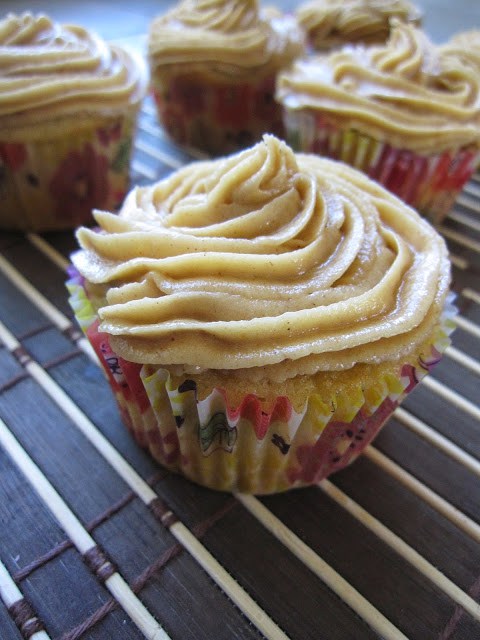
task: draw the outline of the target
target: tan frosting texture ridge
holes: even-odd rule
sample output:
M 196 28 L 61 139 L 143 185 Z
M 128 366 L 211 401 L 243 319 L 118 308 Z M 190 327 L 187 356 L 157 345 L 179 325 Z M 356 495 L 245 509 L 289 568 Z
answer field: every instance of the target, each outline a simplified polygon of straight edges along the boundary
M 273 9 L 260 11 L 256 0 L 183 0 L 174 9 L 153 21 L 149 35 L 149 57 L 153 67 L 167 68 L 171 65 L 185 64 L 190 72 L 201 64 L 203 71 L 214 71 L 231 75 L 241 75 L 256 69 L 266 74 L 289 64 L 294 58 L 302 54 L 304 49 L 303 37 L 294 18 L 282 15 Z
M 424 33 L 411 25 L 396 23 L 387 44 L 380 46 L 347 46 L 329 55 L 319 55 L 296 63 L 288 70 L 280 74 L 277 86 L 277 99 L 293 110 L 311 106 L 333 116 L 334 120 L 398 147 L 426 154 L 457 149 L 471 144 L 480 145 L 480 102 L 478 70 L 430 42 Z
M 344 370 L 359 362 L 384 362 L 412 353 L 431 333 L 438 319 L 449 285 L 449 264 L 443 239 L 411 209 L 354 169 L 319 157 L 296 154 L 273 136 L 265 136 L 261 143 L 237 155 L 214 161 L 195 162 L 160 182 L 131 192 L 118 216 L 98 211 L 94 214 L 101 230 L 80 229 L 77 236 L 82 249 L 72 256 L 76 267 L 107 299 L 100 310 L 101 330 L 109 333 L 114 351 L 131 361 L 181 367 L 185 371 L 248 369 L 250 377 L 286 378 L 323 370 Z
M 12 126 L 27 125 L 41 120 L 42 116 L 55 117 L 74 114 L 81 116 L 82 112 L 109 115 L 122 112 L 128 104 L 137 104 L 144 95 L 146 81 L 145 74 L 134 59 L 121 48 L 108 45 L 99 38 L 78 26 L 56 24 L 45 15 L 34 15 L 28 13 L 21 15 L 8 14 L 0 23 L 0 127 L 7 129 Z
M 422 16 L 413 4 L 405 0 L 313 0 L 300 6 L 296 13 L 299 24 L 305 29 L 316 48 L 326 50 L 350 42 L 378 43 L 383 42 L 387 39 L 390 31 L 390 19 L 395 18 L 418 25 Z

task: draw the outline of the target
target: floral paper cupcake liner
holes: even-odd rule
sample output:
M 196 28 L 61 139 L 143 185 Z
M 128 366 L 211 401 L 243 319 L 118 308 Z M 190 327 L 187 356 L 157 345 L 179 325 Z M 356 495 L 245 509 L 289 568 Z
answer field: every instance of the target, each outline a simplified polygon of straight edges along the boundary
M 130 108 L 131 113 L 97 122 L 94 126 L 73 128 L 67 135 L 62 131 L 61 136 L 35 140 L 31 142 L 0 141 L 0 228 L 14 230 L 43 231 L 68 229 L 92 222 L 91 212 L 93 208 L 116 209 L 121 203 L 129 187 L 129 168 L 136 113 Z
M 223 155 L 250 146 L 259 140 L 264 133 L 272 133 L 280 137 L 284 135 L 281 107 L 274 101 L 275 80 L 274 76 L 264 77 L 256 82 L 216 83 L 199 78 L 186 76 L 174 76 L 164 77 L 157 72 L 152 79 L 152 88 L 159 119 L 168 135 L 179 144 L 198 149 L 210 155 Z
M 126 361 L 112 351 L 107 334 L 98 332 L 98 319 L 78 273 L 72 272 L 72 277 L 67 284 L 70 294 L 70 302 L 80 325 L 94 348 L 106 373 L 126 425 L 140 445 L 147 448 L 152 456 L 164 466 L 202 485 L 219 490 L 265 494 L 313 484 L 353 462 L 374 438 L 395 409 L 439 360 L 450 342 L 449 336 L 454 328 L 455 309 L 452 295 L 448 298 L 440 321 L 426 348 L 415 359 L 400 364 L 395 372 L 381 375 L 374 384 L 326 397 L 319 391 L 311 395 L 301 411 L 296 411 L 291 401 L 285 396 L 277 397 L 268 408 L 253 394 L 245 395 L 241 401 L 232 406 L 224 389 L 216 388 L 205 398 L 199 399 L 195 382 L 187 379 L 177 387 L 167 371 L 158 366 L 142 365 Z
M 404 149 L 397 148 L 379 141 L 352 128 L 343 129 L 323 115 L 309 109 L 291 110 L 284 111 L 284 121 L 287 140 L 294 149 L 314 153 L 342 161 L 360 170 L 383 185 L 434 223 L 439 223 L 451 210 L 457 197 L 474 172 L 480 160 L 480 150 L 473 148 L 454 150 L 432 155 L 423 155 Z

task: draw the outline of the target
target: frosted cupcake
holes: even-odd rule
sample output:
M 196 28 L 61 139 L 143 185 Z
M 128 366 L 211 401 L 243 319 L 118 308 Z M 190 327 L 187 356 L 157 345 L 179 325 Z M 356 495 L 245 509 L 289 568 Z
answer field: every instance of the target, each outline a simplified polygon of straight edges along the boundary
M 131 191 L 118 216 L 98 211 L 94 215 L 101 230 L 79 229 L 78 239 L 82 249 L 72 256 L 75 267 L 69 285 L 72 307 L 105 368 L 127 426 L 159 462 L 201 484 L 221 490 L 267 493 L 315 483 L 352 462 L 375 436 L 402 399 L 439 360 L 452 328 L 447 250 L 441 237 L 408 206 L 359 172 L 340 163 L 310 155 L 295 155 L 284 143 L 269 135 L 254 147 L 222 160 L 194 163 L 151 186 Z
M 312 0 L 301 5 L 296 12 L 298 22 L 306 34 L 308 43 L 312 49 L 319 51 L 328 51 L 348 43 L 361 43 L 366 44 L 383 43 L 388 39 L 390 32 L 390 20 L 394 18 L 404 22 L 420 25 L 421 21 L 421 13 L 413 4 L 405 0 Z
M 274 100 L 275 76 L 278 70 L 287 66 L 304 51 L 302 34 L 293 17 L 284 16 L 272 9 L 260 11 L 256 0 L 184 0 L 171 11 L 153 22 L 150 29 L 148 46 L 153 94 L 157 105 L 159 118 L 168 134 L 178 143 L 194 147 L 213 155 L 228 153 L 243 148 L 259 140 L 262 134 L 268 132 L 283 136 L 281 109 Z
M 93 207 L 113 209 L 121 203 L 128 189 L 129 161 L 136 115 L 146 87 L 145 71 L 132 56 L 118 47 L 110 46 L 81 27 L 55 24 L 46 16 L 27 13 L 22 15 L 8 14 L 0 23 L 0 227 L 5 229 L 46 230 L 72 228 L 92 220 L 91 211 Z
M 277 98 L 284 105 L 288 140 L 297 149 L 314 152 L 340 159 L 361 169 L 433 220 L 438 221 L 448 213 L 457 195 L 473 172 L 480 150 L 479 91 L 479 73 L 469 64 L 433 45 L 421 31 L 411 26 L 397 23 L 387 44 L 375 47 L 349 46 L 329 55 L 317 56 L 298 62 L 278 77 Z

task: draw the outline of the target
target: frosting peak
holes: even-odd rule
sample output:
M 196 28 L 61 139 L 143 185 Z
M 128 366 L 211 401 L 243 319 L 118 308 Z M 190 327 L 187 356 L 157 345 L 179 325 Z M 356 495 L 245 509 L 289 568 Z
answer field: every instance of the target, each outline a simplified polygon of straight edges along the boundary
M 438 75 L 440 69 L 436 56 L 432 55 L 433 46 L 427 37 L 420 29 L 416 29 L 403 24 L 398 20 L 392 20 L 391 24 L 392 28 L 391 35 L 386 45 L 374 51 L 371 58 L 374 65 L 381 73 L 392 73 L 407 79 L 421 81 L 423 77 Z
M 74 264 L 93 289 L 101 288 L 100 330 L 109 332 L 114 350 L 130 361 L 154 363 L 191 372 L 199 369 L 249 369 L 252 376 L 293 376 L 303 373 L 352 367 L 355 363 L 387 360 L 419 346 L 436 322 L 448 288 L 449 270 L 445 246 L 439 235 L 411 209 L 357 171 L 331 161 L 312 156 L 296 155 L 282 142 L 268 135 L 261 143 L 235 156 L 215 161 L 193 163 L 153 186 L 133 190 L 118 216 L 105 212 L 94 213 L 101 230 L 79 229 L 78 237 L 82 250 L 73 256 Z

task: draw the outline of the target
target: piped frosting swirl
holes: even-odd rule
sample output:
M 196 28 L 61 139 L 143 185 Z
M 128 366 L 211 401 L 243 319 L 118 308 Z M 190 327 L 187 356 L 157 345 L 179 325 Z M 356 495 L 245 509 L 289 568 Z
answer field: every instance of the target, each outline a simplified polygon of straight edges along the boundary
M 82 113 L 108 115 L 122 112 L 127 105 L 138 103 L 144 95 L 146 83 L 145 73 L 138 61 L 121 48 L 107 44 L 98 37 L 79 26 L 57 24 L 45 15 L 34 15 L 26 13 L 22 15 L 9 14 L 0 23 L 0 115 L 2 128 L 25 125 L 37 122 L 44 116 L 50 118 L 75 114 L 81 117 Z
M 449 286 L 449 266 L 445 244 L 439 235 L 409 207 L 352 168 L 316 156 L 296 155 L 278 139 L 267 135 L 261 143 L 235 156 L 191 164 L 159 183 L 132 191 L 118 216 L 98 211 L 94 214 L 101 230 L 80 229 L 77 236 L 82 249 L 73 256 L 73 263 L 94 290 L 98 286 L 103 296 L 100 330 L 108 333 L 115 351 L 130 361 L 152 363 L 196 373 L 201 370 L 247 370 L 252 377 L 286 378 L 318 371 L 347 369 L 359 362 L 383 362 L 412 352 L 429 336 L 439 316 Z
M 381 43 L 387 40 L 390 30 L 390 19 L 394 18 L 418 25 L 421 20 L 421 14 L 412 3 L 405 0 L 313 0 L 300 6 L 296 13 L 299 24 L 307 32 L 314 47 L 319 50 L 328 50 L 346 43 Z
M 396 23 L 386 45 L 369 47 L 347 46 L 329 55 L 319 55 L 296 63 L 288 70 L 280 74 L 277 86 L 277 99 L 292 109 L 310 108 L 319 109 L 326 115 L 331 114 L 334 120 L 398 147 L 425 154 L 457 149 L 471 144 L 480 146 L 480 79 L 472 69 L 430 42 L 423 32 L 409 25 Z
M 272 9 L 259 11 L 257 0 L 183 0 L 174 9 L 153 21 L 149 34 L 149 56 L 152 67 L 165 69 L 172 65 L 186 65 L 189 72 L 201 66 L 204 72 L 214 72 L 230 75 L 242 75 L 253 71 L 269 73 L 289 64 L 293 59 L 303 53 L 303 38 L 295 20 Z

